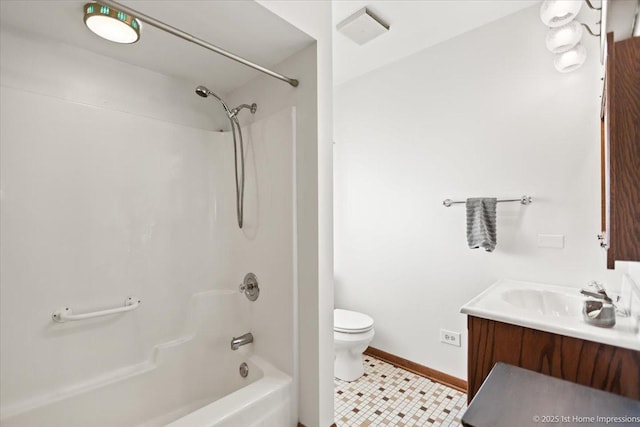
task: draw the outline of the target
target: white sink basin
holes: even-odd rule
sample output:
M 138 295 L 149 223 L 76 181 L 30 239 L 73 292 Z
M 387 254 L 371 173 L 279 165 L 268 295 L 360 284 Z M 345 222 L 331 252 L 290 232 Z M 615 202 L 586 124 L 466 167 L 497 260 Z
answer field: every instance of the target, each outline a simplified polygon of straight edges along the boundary
M 581 310 L 582 298 L 577 295 L 570 295 L 556 291 L 533 289 L 512 289 L 504 291 L 501 295 L 503 300 L 517 308 L 537 313 L 544 316 L 567 317 L 574 317 L 581 318 Z
M 631 317 L 617 317 L 615 326 L 611 328 L 603 328 L 587 324 L 582 318 L 582 307 L 585 297 L 581 295 L 579 287 L 568 287 L 504 279 L 497 282 L 462 307 L 461 312 L 472 316 L 516 325 L 539 330 L 640 351 L 639 319 L 635 315 Z

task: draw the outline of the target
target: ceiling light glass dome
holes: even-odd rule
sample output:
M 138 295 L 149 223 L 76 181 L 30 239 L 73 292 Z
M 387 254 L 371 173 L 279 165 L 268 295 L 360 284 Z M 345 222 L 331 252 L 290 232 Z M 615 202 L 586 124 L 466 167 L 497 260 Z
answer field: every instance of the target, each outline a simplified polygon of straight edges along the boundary
M 557 71 L 565 73 L 573 71 L 582 66 L 586 59 L 586 49 L 581 44 L 577 44 L 576 46 L 571 49 L 561 53 L 555 55 L 554 61 L 554 65 Z
M 583 33 L 583 28 L 578 22 L 574 21 L 560 27 L 550 29 L 547 34 L 546 39 L 546 45 L 549 51 L 556 53 L 564 52 L 576 46 L 581 40 Z
M 114 42 L 128 44 L 138 41 L 140 34 L 140 23 L 133 17 L 111 7 L 103 5 L 99 3 L 89 3 L 84 5 L 84 21 L 87 27 L 94 33 L 103 38 Z
M 582 5 L 582 0 L 545 0 L 542 5 L 540 11 L 540 16 L 543 23 L 550 27 L 559 27 L 572 21 L 578 14 Z

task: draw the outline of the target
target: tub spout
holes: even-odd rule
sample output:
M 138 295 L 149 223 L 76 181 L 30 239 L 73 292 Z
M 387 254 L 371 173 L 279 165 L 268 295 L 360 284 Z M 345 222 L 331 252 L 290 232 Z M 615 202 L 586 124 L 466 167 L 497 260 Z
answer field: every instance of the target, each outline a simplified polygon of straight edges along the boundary
M 250 332 L 238 337 L 233 337 L 231 341 L 231 349 L 236 351 L 239 347 L 253 342 L 254 339 L 252 334 Z

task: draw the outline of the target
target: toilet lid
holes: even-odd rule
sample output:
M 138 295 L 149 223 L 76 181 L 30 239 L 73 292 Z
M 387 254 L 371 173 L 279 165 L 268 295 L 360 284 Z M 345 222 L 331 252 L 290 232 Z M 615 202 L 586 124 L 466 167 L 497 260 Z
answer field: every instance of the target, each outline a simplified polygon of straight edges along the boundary
M 346 333 L 356 333 L 365 332 L 371 329 L 374 323 L 373 319 L 369 316 L 358 312 L 341 309 L 334 309 L 334 331 Z

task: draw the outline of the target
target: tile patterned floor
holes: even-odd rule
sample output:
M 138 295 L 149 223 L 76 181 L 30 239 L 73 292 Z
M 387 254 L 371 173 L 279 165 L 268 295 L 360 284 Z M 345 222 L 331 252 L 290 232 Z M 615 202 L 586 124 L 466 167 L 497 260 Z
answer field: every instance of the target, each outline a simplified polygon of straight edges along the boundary
M 466 408 L 466 394 L 367 355 L 364 355 L 365 375 L 352 383 L 335 379 L 335 422 L 338 427 L 390 426 L 425 426 L 429 427 L 460 426 L 460 419 Z

